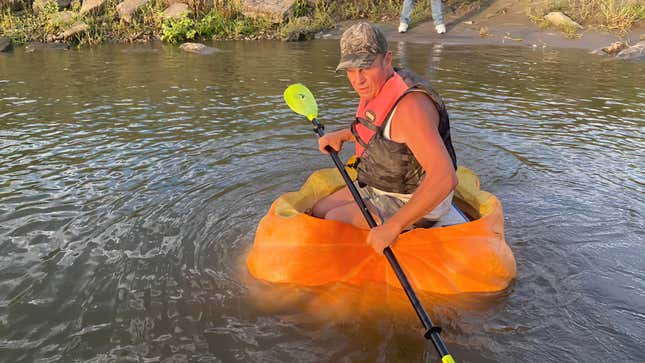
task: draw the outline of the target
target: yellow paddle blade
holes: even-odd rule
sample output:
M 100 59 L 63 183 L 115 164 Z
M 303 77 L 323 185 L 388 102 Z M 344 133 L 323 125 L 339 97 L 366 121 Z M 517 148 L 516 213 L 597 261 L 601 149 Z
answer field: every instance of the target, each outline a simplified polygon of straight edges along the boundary
M 316 100 L 310 90 L 302 84 L 298 83 L 289 86 L 284 92 L 284 98 L 288 106 L 295 112 L 306 117 L 311 121 L 318 116 L 318 112 Z

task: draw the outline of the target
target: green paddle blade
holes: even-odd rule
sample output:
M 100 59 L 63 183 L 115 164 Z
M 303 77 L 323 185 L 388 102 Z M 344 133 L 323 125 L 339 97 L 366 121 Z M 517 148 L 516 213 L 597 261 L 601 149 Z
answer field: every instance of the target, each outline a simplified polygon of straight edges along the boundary
M 302 84 L 298 83 L 289 86 L 284 92 L 284 98 L 288 106 L 295 112 L 306 117 L 311 121 L 318 116 L 318 112 L 316 100 L 310 90 Z

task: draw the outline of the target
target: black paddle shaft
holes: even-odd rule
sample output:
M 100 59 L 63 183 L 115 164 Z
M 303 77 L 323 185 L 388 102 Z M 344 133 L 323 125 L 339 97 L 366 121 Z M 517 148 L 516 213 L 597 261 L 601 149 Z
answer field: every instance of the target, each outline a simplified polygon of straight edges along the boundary
M 449 353 L 439 334 L 442 328 L 434 326 L 409 282 L 399 263 L 390 247 L 386 247 L 383 251 L 395 273 L 400 283 L 423 325 L 426 330 L 424 337 L 431 340 L 442 358 Z M 325 149 L 328 151 L 334 163 L 341 174 L 353 197 L 371 229 L 378 225 L 373 217 L 369 212 L 356 187 L 351 179 L 345 170 L 345 167 L 335 150 L 328 145 Z M 320 137 L 324 136 L 324 127 L 315 117 L 312 121 L 314 128 L 314 132 Z

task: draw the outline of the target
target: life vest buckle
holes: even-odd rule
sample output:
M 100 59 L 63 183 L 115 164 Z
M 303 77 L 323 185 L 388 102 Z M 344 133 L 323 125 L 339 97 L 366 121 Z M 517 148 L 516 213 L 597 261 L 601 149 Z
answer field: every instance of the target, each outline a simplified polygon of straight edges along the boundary
M 357 167 L 360 162 L 360 158 L 356 157 L 356 158 L 348 160 L 346 167 L 354 169 L 357 169 Z

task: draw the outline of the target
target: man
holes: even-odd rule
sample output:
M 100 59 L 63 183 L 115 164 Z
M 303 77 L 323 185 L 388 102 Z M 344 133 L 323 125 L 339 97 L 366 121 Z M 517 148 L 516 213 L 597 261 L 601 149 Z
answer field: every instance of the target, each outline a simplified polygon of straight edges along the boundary
M 341 37 L 341 59 L 336 71 L 345 70 L 350 83 L 360 97 L 356 120 L 350 128 L 327 134 L 319 139 L 319 149 L 324 152 L 327 145 L 339 152 L 344 142 L 351 141 L 356 142 L 357 168 L 359 189 L 369 209 L 380 225 L 370 231 L 367 242 L 379 253 L 394 242 L 402 231 L 409 229 L 416 223 L 428 225 L 437 222 L 441 225 L 457 224 L 465 220 L 453 209 L 451 201 L 458 180 L 455 173 L 456 159 L 450 138 L 448 116 L 440 97 L 416 76 L 405 70 L 395 71 L 385 37 L 378 29 L 367 23 L 361 22 L 347 29 Z M 344 188 L 320 200 L 313 208 L 313 215 L 320 218 L 338 220 L 364 228 L 368 227 L 348 188 Z

